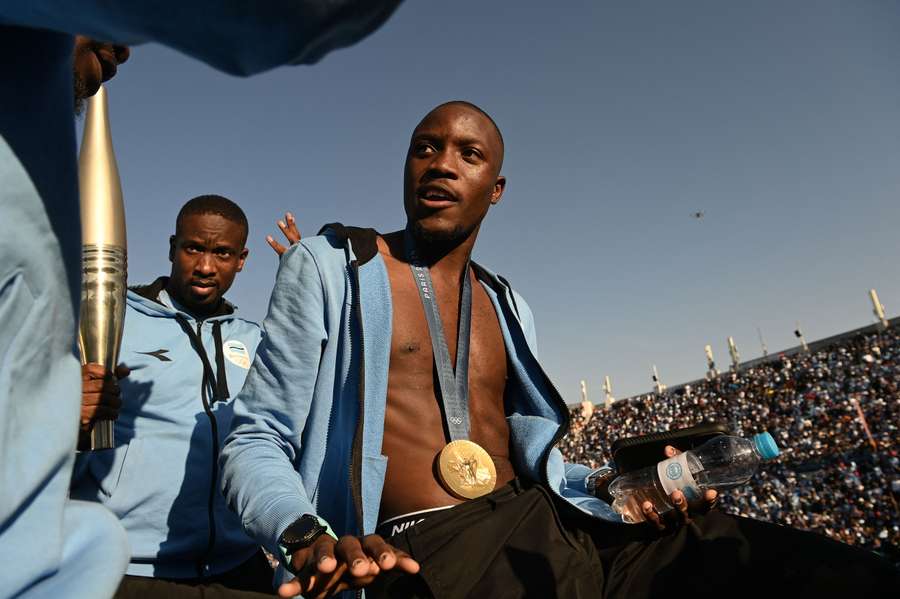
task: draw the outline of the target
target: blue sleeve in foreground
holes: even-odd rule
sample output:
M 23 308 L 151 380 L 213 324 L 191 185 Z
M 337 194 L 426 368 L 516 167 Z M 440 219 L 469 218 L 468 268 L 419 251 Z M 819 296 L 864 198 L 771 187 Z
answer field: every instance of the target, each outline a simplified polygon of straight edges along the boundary
M 281 261 L 267 316 L 263 323 L 262 340 L 242 390 L 236 399 L 231 433 L 226 440 L 220 459 L 223 492 L 230 507 L 238 513 L 247 532 L 272 551 L 277 552 L 277 539 L 286 527 L 304 513 L 314 513 L 314 507 L 298 472 L 302 449 L 301 439 L 311 408 L 323 344 L 326 338 L 323 287 L 315 261 L 303 244 L 292 247 Z
M 332 50 L 354 44 L 374 31 L 390 17 L 401 0 L 122 0 L 29 0 L 25 2 L 0 2 L 0 24 L 46 29 L 128 44 L 155 42 L 169 46 L 227 73 L 246 76 L 287 64 L 314 64 Z

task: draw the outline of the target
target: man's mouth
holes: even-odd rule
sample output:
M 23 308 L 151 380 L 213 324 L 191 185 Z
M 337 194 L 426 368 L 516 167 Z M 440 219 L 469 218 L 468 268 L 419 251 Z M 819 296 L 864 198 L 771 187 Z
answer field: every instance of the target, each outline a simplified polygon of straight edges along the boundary
M 190 288 L 195 295 L 199 295 L 204 296 L 211 294 L 216 288 L 216 284 L 211 282 L 199 281 L 192 281 L 190 284 Z
M 443 208 L 458 203 L 458 200 L 453 192 L 441 186 L 431 184 L 420 186 L 417 190 L 416 196 L 419 202 L 431 208 Z

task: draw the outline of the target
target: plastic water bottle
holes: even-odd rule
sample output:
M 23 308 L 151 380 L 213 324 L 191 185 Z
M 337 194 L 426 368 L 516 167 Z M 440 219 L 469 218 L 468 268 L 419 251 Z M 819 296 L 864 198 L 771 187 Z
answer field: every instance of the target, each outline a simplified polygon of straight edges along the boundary
M 672 508 L 668 497 L 674 490 L 681 490 L 688 501 L 700 499 L 705 490 L 712 489 L 719 491 L 739 486 L 747 482 L 757 470 L 760 461 L 774 459 L 781 452 L 769 432 L 762 432 L 749 439 L 721 435 L 713 438 L 696 448 L 660 462 L 656 465 L 621 475 L 610 484 L 609 491 L 614 500 L 612 506 L 629 524 L 646 520 L 640 506 L 646 501 L 651 501 L 658 512 L 662 513 Z

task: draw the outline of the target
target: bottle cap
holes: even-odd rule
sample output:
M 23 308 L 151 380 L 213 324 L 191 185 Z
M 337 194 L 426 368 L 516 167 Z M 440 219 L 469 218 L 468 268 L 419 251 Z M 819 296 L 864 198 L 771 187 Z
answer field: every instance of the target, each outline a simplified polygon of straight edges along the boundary
M 752 440 L 753 440 L 757 450 L 764 460 L 768 460 L 776 458 L 780 455 L 780 451 L 774 439 L 769 432 L 764 432 L 753 436 Z

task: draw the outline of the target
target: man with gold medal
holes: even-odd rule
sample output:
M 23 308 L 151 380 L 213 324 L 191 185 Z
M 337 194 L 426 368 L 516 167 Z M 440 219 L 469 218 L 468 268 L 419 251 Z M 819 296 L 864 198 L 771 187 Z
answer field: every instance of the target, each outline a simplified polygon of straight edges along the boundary
M 552 588 L 568 598 L 591 566 L 583 553 L 572 552 L 554 505 L 567 499 L 582 503 L 582 511 L 619 521 L 610 507 L 585 491 L 587 468 L 579 467 L 566 484 L 567 468 L 553 445 L 564 432 L 568 409 L 537 362 L 533 321 L 527 305 L 505 280 L 471 259 L 483 218 L 502 197 L 506 181 L 500 173 L 504 149 L 500 131 L 488 114 L 468 102 L 450 102 L 433 109 L 415 128 L 407 152 L 404 176 L 405 228 L 389 234 L 332 224 L 291 248 L 282 257 L 259 354 L 236 401 L 232 432 L 222 452 L 223 492 L 251 535 L 281 557 L 293 577 L 279 590 L 283 596 L 325 597 L 346 589 L 366 587 L 367 597 L 493 596 L 499 584 L 507 591 Z M 557 556 L 536 577 L 508 577 L 509 572 L 528 568 L 515 547 Z
M 232 431 L 222 452 L 223 492 L 249 533 L 279 557 L 290 574 L 278 592 L 283 596 L 325 597 L 363 587 L 367 597 L 460 599 L 491 597 L 628 598 L 679 594 L 715 597 L 733 595 L 736 579 L 744 588 L 767 589 L 827 590 L 835 588 L 827 578 L 805 576 L 823 564 L 854 585 L 887 579 L 887 566 L 867 562 L 864 554 L 828 545 L 814 535 L 714 512 L 690 520 L 704 502 L 688 505 L 680 490 L 670 496 L 674 506 L 663 522 L 655 511 L 647 517 L 673 533 L 662 537 L 654 525 L 627 525 L 595 491 L 598 473 L 578 464 L 565 464 L 555 445 L 567 429 L 567 408 L 537 361 L 534 325 L 529 307 L 505 280 L 471 259 L 483 219 L 504 194 L 503 139 L 493 120 L 476 105 L 451 101 L 432 110 L 415 128 L 407 151 L 404 175 L 405 229 L 387 234 L 335 224 L 284 252 L 256 360 L 236 401 Z

